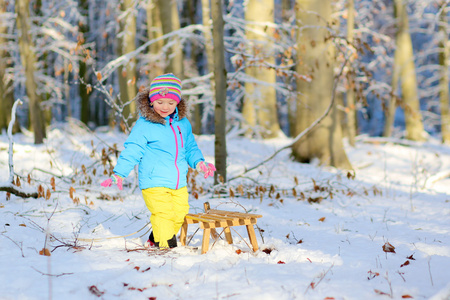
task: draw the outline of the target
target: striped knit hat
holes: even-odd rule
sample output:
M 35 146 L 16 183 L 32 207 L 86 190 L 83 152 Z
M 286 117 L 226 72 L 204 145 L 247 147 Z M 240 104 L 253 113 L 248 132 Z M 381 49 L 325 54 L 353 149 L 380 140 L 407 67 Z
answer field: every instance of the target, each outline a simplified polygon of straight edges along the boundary
M 174 74 L 170 73 L 155 77 L 152 81 L 150 85 L 149 99 L 151 103 L 162 98 L 169 98 L 173 100 L 177 101 L 177 105 L 181 100 L 181 81 Z

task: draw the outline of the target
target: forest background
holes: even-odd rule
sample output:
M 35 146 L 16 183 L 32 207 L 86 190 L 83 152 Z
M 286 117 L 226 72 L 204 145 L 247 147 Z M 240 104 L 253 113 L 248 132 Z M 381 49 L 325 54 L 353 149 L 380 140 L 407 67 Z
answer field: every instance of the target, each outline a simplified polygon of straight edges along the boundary
M 434 134 L 445 143 L 450 143 L 448 78 L 449 66 L 449 1 L 441 0 L 431 1 L 290 1 L 144 1 L 134 0 L 112 1 L 87 0 L 73 1 L 57 1 L 1 0 L 0 59 L 0 91 L 1 95 L 0 128 L 5 130 L 10 122 L 12 105 L 17 98 L 25 103 L 18 108 L 15 130 L 32 130 L 36 144 L 42 143 L 49 125 L 78 119 L 93 129 L 102 125 L 118 126 L 125 132 L 129 131 L 137 115 L 133 100 L 137 92 L 149 85 L 150 80 L 161 73 L 173 72 L 183 80 L 183 95 L 190 104 L 191 119 L 195 134 L 216 134 L 216 161 L 220 175 L 226 180 L 226 135 L 242 135 L 259 138 L 271 138 L 283 135 L 294 137 L 293 154 L 297 161 L 308 162 L 317 158 L 322 164 L 347 169 L 352 169 L 342 145 L 342 137 L 348 137 L 350 144 L 354 146 L 355 135 L 362 134 L 402 137 L 421 142 Z M 300 139 L 299 135 L 321 118 L 320 125 Z

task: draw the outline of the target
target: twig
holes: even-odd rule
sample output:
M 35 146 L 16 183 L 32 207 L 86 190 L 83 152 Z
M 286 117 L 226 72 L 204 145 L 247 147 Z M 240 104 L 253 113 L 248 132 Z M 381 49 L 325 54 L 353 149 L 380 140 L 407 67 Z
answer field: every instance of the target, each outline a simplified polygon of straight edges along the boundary
M 39 273 L 46 276 L 57 277 L 63 276 L 66 275 L 71 275 L 75 273 L 69 273 L 53 274 L 43 273 L 43 272 L 38 270 L 32 266 L 31 268 L 38 272 Z
M 430 277 L 431 285 L 434 286 L 433 280 L 432 276 L 430 263 L 431 257 L 429 257 L 428 260 L 428 269 Z
M 197 228 L 196 230 L 190 238 L 186 245 L 187 246 L 188 246 L 195 235 L 199 230 L 201 228 Z
M 390 295 L 389 293 L 390 298 L 393 298 L 393 291 L 391 281 L 390 281 L 388 276 L 388 272 L 386 270 L 386 276 L 384 276 L 384 277 L 388 283 L 390 291 Z
M 214 243 L 212 244 L 210 248 L 212 249 L 216 243 L 219 239 L 217 239 L 219 238 L 215 239 Z M 222 232 L 223 233 L 225 229 L 225 226 L 222 231 L 218 234 L 218 238 L 219 237 L 223 239 L 221 236 Z
M 23 244 L 21 241 L 20 244 L 9 237 L 2 233 L 0 234 L 5 237 L 14 243 L 21 251 L 22 258 L 23 257 L 25 257 L 23 251 Z
M 239 233 L 232 227 L 230 228 L 233 229 L 234 232 L 239 235 L 239 236 L 242 240 L 243 241 L 244 241 L 249 248 L 250 249 L 253 251 L 253 247 L 251 247 Z
M 318 282 L 316 283 L 315 284 L 314 280 L 310 283 L 305 291 L 305 295 L 306 294 L 309 288 L 315 289 L 318 285 L 325 277 L 332 268 L 334 266 L 334 262 L 328 269 L 325 273 L 322 273 Z

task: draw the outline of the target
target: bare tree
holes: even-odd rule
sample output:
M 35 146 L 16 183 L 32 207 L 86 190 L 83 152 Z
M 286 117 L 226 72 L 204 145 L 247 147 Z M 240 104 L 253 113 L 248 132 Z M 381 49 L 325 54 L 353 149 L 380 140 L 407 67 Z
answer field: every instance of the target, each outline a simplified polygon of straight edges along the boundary
M 215 163 L 217 170 L 215 174 L 215 183 L 219 182 L 219 176 L 222 176 L 224 182 L 226 182 L 227 174 L 226 170 L 227 164 L 226 130 L 226 109 L 227 73 L 225 67 L 225 58 L 224 54 L 225 50 L 223 36 L 224 38 L 224 25 L 222 9 L 222 0 L 211 0 L 211 11 L 213 22 L 214 63 L 215 95 Z
M 406 126 L 406 138 L 412 140 L 419 141 L 424 139 L 423 135 L 424 131 L 417 92 L 417 84 L 416 75 L 411 37 L 409 30 L 409 25 L 408 16 L 405 2 L 401 0 L 394 0 L 394 13 L 396 17 L 396 47 L 394 59 L 392 82 L 392 88 L 394 92 L 390 102 L 389 107 L 386 113 L 386 121 L 385 125 L 384 136 L 391 136 L 395 113 L 398 102 L 395 93 L 400 82 L 401 88 L 402 100 L 400 101 L 404 110 Z
M 311 80 L 307 81 L 299 79 L 297 83 L 299 94 L 297 101 L 297 123 L 295 128 L 296 134 L 300 133 L 317 119 L 324 112 L 331 101 L 334 81 L 335 49 L 328 26 L 331 22 L 332 7 L 331 0 L 322 1 L 298 0 L 297 18 L 300 28 L 298 43 L 297 74 L 310 74 Z M 338 115 L 334 105 L 329 115 L 304 139 L 293 145 L 293 155 L 298 161 L 309 162 L 315 158 L 319 159 L 321 164 L 347 169 L 352 168 L 345 152 L 342 140 L 342 133 Z
M 177 30 L 180 29 L 180 23 L 178 9 L 176 0 L 158 0 L 159 7 L 160 17 L 163 33 L 164 35 Z M 174 36 L 170 42 L 171 46 L 170 47 L 171 50 L 168 54 L 166 58 L 167 64 L 165 68 L 165 72 L 169 73 L 173 73 L 177 76 L 182 79 L 184 77 L 183 58 L 182 46 L 180 40 L 179 36 Z
M 123 104 L 125 104 L 123 113 L 126 118 L 128 118 L 128 126 L 136 119 L 136 106 L 133 100 L 137 94 L 136 75 L 136 63 L 137 65 L 136 57 L 131 57 L 128 62 L 124 65 L 119 66 L 118 70 L 118 74 L 120 94 L 120 99 Z M 117 49 L 117 53 L 119 56 L 136 51 L 136 46 L 135 42 L 136 36 L 136 24 L 135 9 L 136 1 L 132 0 L 121 0 L 120 30 Z
M 149 51 L 149 79 L 151 80 L 156 77 L 164 73 L 164 63 L 162 60 L 164 43 L 164 39 L 160 39 L 163 35 L 162 30 L 162 26 L 160 17 L 159 8 L 157 4 L 158 0 L 147 0 L 147 24 L 148 40 L 154 40 L 159 39 L 159 40 L 151 45 L 150 44 Z
M 34 131 L 34 140 L 35 144 L 42 144 L 44 139 L 46 136 L 45 125 L 42 111 L 40 105 L 40 98 L 37 91 L 37 86 L 35 77 L 36 63 L 36 57 L 31 35 L 30 30 L 31 28 L 30 23 L 29 0 L 17 0 L 16 3 L 17 23 L 17 27 L 20 32 L 19 37 L 19 48 L 22 64 L 25 70 L 26 81 L 25 85 L 29 104 L 30 119 L 33 131 Z
M 80 117 L 81 121 L 87 124 L 91 119 L 91 110 L 89 98 L 90 92 L 87 87 L 87 85 L 89 82 L 89 72 L 87 62 L 88 60 L 86 52 L 83 56 L 79 63 L 79 73 L 78 75 L 81 81 L 79 85 L 79 95 L 81 99 L 80 108 L 81 112 Z M 89 0 L 80 0 L 80 7 L 81 13 L 84 17 L 84 20 L 79 22 L 80 34 L 78 38 L 78 42 L 81 46 L 86 42 L 85 39 L 90 30 L 89 21 L 89 14 L 88 12 L 89 8 L 88 3 L 89 5 Z
M 348 139 L 350 145 L 355 146 L 356 126 L 356 112 L 355 89 L 356 91 L 355 85 L 354 72 L 350 64 L 347 74 L 346 104 L 346 124 Z M 354 0 L 348 0 L 347 5 L 347 40 L 349 44 L 352 44 L 354 40 L 354 27 L 355 17 Z
M 10 113 L 14 102 L 13 87 L 13 81 L 12 76 L 8 76 L 7 68 L 11 66 L 8 62 L 10 59 L 8 48 L 8 39 L 6 38 L 9 28 L 5 14 L 7 10 L 7 1 L 0 0 L 0 13 L 3 17 L 0 21 L 0 133 L 3 129 L 7 129 L 9 123 L 11 118 Z M 14 132 L 19 130 L 18 122 L 16 122 L 14 128 Z
M 449 93 L 449 68 L 450 50 L 448 38 L 448 23 L 447 12 L 445 9 L 449 3 L 446 1 L 442 1 L 442 5 L 440 13 L 439 22 L 440 20 L 439 27 L 440 37 L 439 46 L 440 50 L 439 54 L 440 74 L 440 88 L 439 95 L 440 99 L 441 121 L 441 127 L 442 141 L 447 144 L 450 144 L 450 115 L 449 108 L 450 104 Z
M 242 114 L 248 125 L 247 133 L 252 133 L 256 128 L 263 138 L 272 138 L 280 135 L 281 131 L 278 120 L 276 91 L 274 87 L 276 83 L 276 76 L 275 69 L 272 67 L 275 63 L 275 52 L 273 35 L 274 29 L 267 26 L 267 23 L 274 23 L 274 1 L 248 0 L 245 9 L 245 18 L 247 22 L 246 33 L 248 52 L 252 59 L 247 60 L 248 65 L 245 70 L 246 75 L 250 77 L 245 83 L 245 94 Z M 259 61 L 264 61 L 266 65 L 260 64 Z

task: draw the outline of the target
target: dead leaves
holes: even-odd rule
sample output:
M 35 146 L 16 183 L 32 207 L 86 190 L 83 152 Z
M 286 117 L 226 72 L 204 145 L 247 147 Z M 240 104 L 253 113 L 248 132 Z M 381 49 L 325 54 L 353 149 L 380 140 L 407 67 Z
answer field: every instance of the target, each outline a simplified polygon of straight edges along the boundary
M 15 185 L 18 187 L 21 187 L 21 182 L 18 176 L 16 179 Z
M 39 198 L 44 197 L 45 193 L 44 194 L 44 189 L 41 184 L 40 186 L 39 184 L 38 189 L 38 196 Z
M 39 251 L 39 255 L 47 256 L 51 256 L 50 250 L 47 248 L 43 248 L 43 249 Z
M 74 189 L 76 188 L 70 187 L 69 192 L 69 196 L 71 200 L 72 198 L 73 203 L 77 205 L 80 204 L 80 201 L 78 197 L 74 197 L 74 194 L 76 190 Z
M 408 260 L 404 262 L 400 267 L 402 267 L 406 266 L 410 264 L 410 263 Z
M 386 242 L 382 247 L 383 251 L 387 253 L 396 253 L 395 251 L 395 247 L 388 242 Z
M 50 199 L 51 195 L 50 189 L 47 189 L 46 196 L 45 194 L 45 199 L 48 200 Z
M 50 180 L 50 183 L 53 191 L 56 191 L 56 186 L 55 179 L 53 176 Z
M 391 297 L 391 295 L 380 290 L 376 289 L 374 289 L 374 292 L 377 294 L 382 295 L 386 295 L 390 297 Z
M 270 248 L 265 248 L 261 250 L 263 251 L 262 252 L 266 253 L 266 254 L 270 255 L 271 253 L 274 249 Z
M 370 280 L 371 280 L 379 276 L 380 274 L 377 272 L 373 272 L 370 270 L 368 271 L 368 275 L 367 279 Z
M 145 269 L 141 270 L 142 269 L 138 266 L 135 266 L 134 268 L 135 270 L 140 272 L 143 273 L 148 271 L 152 268 L 150 267 L 149 267 Z
M 410 260 L 415 260 L 415 258 L 413 258 L 413 254 L 409 256 L 406 258 Z
M 95 285 L 93 285 L 88 288 L 90 292 L 94 295 L 98 297 L 100 297 L 105 293 L 104 291 L 100 291 Z
M 388 242 L 386 242 L 382 247 L 383 251 L 387 253 L 396 253 L 395 248 L 393 245 Z M 406 261 L 402 264 L 401 263 L 400 268 L 407 266 L 410 264 L 410 260 L 415 260 L 415 258 L 413 258 L 413 255 L 409 255 L 411 256 L 408 256 Z

